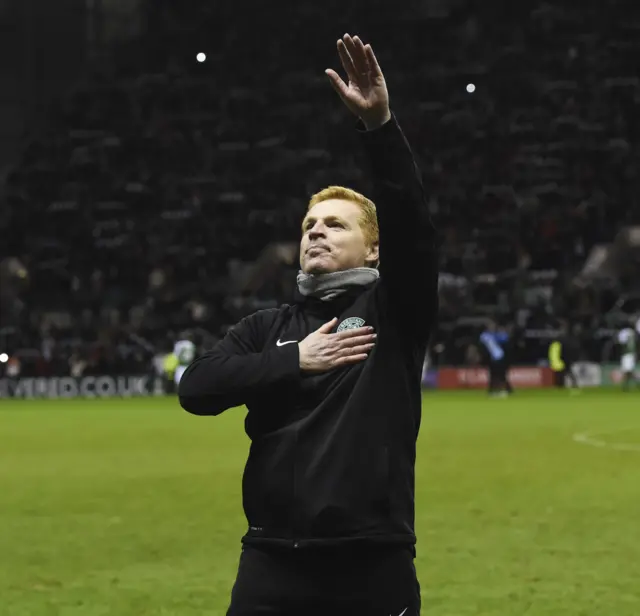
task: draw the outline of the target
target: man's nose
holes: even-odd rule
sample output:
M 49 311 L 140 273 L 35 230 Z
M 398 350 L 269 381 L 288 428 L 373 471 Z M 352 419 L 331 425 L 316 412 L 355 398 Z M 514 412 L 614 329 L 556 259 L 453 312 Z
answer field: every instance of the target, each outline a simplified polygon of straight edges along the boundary
M 325 227 L 322 223 L 317 223 L 309 232 L 309 239 L 316 239 L 321 237 L 325 237 Z

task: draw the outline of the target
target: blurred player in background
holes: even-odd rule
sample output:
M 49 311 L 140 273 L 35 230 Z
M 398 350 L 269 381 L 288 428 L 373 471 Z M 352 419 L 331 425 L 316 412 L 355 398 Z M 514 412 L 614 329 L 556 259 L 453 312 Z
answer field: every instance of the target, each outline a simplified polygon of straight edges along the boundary
M 633 383 L 635 383 L 635 374 L 637 355 L 637 340 L 636 333 L 631 325 L 619 331 L 618 338 L 618 344 L 622 347 L 621 356 L 621 370 L 623 377 L 622 386 L 623 390 L 628 391 Z
M 163 387 L 166 394 L 172 394 L 177 393 L 177 386 L 175 382 L 175 373 L 179 363 L 177 358 L 173 351 L 164 355 L 162 362 L 162 369 Z
M 187 331 L 181 335 L 181 339 L 175 343 L 173 353 L 177 361 L 174 374 L 174 379 L 176 387 L 178 386 L 182 377 L 188 366 L 192 363 L 196 356 L 196 346 L 191 335 Z
M 513 393 L 513 389 L 508 376 L 508 371 L 509 367 L 508 362 L 507 345 L 509 341 L 509 334 L 503 329 L 499 329 L 494 321 L 490 320 L 486 330 L 480 335 L 480 341 L 483 345 L 488 355 L 488 363 L 489 377 L 488 392 L 490 396 L 505 397 Z
M 570 383 L 573 392 L 579 391 L 578 382 L 573 367 L 578 355 L 578 346 L 574 336 L 570 332 L 568 325 L 563 323 L 560 334 L 556 340 L 553 340 L 549 347 L 548 353 L 549 363 L 554 375 L 554 382 L 556 387 L 563 388 Z

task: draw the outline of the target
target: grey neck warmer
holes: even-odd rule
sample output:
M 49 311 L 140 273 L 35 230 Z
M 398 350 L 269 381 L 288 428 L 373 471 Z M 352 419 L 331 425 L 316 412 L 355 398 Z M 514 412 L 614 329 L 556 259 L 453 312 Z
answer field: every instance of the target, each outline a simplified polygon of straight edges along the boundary
M 329 301 L 348 291 L 352 287 L 368 285 L 376 281 L 379 277 L 379 272 L 377 269 L 365 267 L 358 267 L 326 274 L 312 275 L 305 274 L 301 270 L 298 274 L 297 279 L 298 290 L 304 297 L 313 297 L 325 301 Z

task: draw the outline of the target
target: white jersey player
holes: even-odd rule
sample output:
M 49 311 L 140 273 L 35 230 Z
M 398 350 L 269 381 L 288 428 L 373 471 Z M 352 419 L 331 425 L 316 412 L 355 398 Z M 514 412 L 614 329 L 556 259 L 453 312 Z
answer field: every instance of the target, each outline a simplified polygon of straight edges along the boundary
M 175 378 L 174 376 L 176 387 L 179 383 L 181 378 L 189 364 L 195 359 L 196 351 L 195 344 L 189 340 L 179 340 L 174 346 L 174 354 L 178 360 L 178 365 L 175 372 Z
M 618 337 L 618 343 L 622 346 L 621 365 L 621 370 L 623 374 L 623 388 L 628 389 L 630 384 L 634 379 L 634 375 L 636 367 L 637 342 L 636 333 L 632 327 L 627 327 L 619 332 Z

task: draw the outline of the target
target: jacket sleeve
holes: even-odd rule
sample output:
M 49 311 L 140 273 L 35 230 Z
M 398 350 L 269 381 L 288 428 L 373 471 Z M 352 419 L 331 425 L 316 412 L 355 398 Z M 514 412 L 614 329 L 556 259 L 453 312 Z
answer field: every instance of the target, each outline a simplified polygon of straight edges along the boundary
M 427 336 L 437 318 L 438 304 L 438 257 L 435 229 L 429 214 L 420 172 L 410 147 L 396 119 L 393 115 L 391 119 L 376 130 L 366 131 L 360 124 L 359 132 L 372 174 L 374 193 L 379 226 L 380 248 L 380 287 L 384 308 L 399 330 L 411 335 L 422 332 Z
M 258 313 L 240 321 L 213 349 L 195 360 L 185 372 L 180 381 L 178 391 L 180 404 L 186 411 L 198 415 L 217 415 L 230 408 L 246 404 L 253 398 L 269 387 L 297 380 L 300 374 L 298 345 L 294 344 L 264 349 L 264 331 L 260 332 L 261 320 Z

